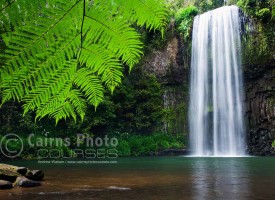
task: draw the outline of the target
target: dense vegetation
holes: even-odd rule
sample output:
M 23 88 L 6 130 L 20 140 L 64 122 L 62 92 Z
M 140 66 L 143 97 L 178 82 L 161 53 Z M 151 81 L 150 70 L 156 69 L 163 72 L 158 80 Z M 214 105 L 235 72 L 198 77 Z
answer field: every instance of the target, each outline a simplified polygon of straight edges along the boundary
M 78 115 L 83 121 L 87 105 L 90 104 L 96 107 L 103 101 L 104 91 L 108 90 L 112 93 L 121 82 L 124 67 L 128 66 L 130 70 L 139 60 L 142 54 L 142 44 L 140 40 L 140 35 L 132 26 L 144 26 L 148 30 L 159 30 L 163 32 L 166 25 L 167 12 L 162 1 L 153 0 L 137 1 L 113 0 L 58 0 L 48 1 L 40 0 L 36 1 L 24 0 L 10 2 L 1 0 L 1 20 L 0 33 L 5 45 L 5 50 L 1 57 L 4 61 L 0 71 L 2 105 L 10 100 L 19 101 L 23 103 L 24 114 L 30 111 L 36 111 L 36 120 L 47 116 L 57 121 L 70 117 L 76 119 Z
M 260 1 L 252 0 L 238 0 L 237 3 L 237 5 L 243 9 L 248 15 L 259 19 L 265 22 L 269 21 L 271 18 L 275 18 L 275 2 L 272 0 L 264 0 Z
M 164 129 L 165 125 L 174 122 L 179 111 L 186 113 L 186 104 L 174 109 L 168 109 L 163 107 L 163 87 L 154 75 L 141 71 L 142 62 L 130 71 L 131 66 L 130 59 L 125 61 L 122 55 L 112 56 L 110 62 L 105 63 L 107 71 L 94 72 L 90 74 L 83 71 L 82 77 L 96 76 L 99 81 L 97 86 L 101 85 L 100 101 L 93 101 L 85 91 L 85 86 L 79 82 L 79 86 L 75 85 L 70 88 L 76 93 L 75 89 L 81 90 L 80 103 L 85 100 L 85 116 L 82 120 L 76 117 L 76 121 L 69 119 L 61 119 L 56 126 L 54 119 L 44 118 L 39 121 L 35 121 L 37 114 L 37 103 L 27 108 L 23 105 L 31 99 L 21 98 L 22 94 L 17 94 L 16 90 L 25 84 L 13 81 L 23 75 L 19 73 L 14 75 L 13 68 L 7 78 L 2 78 L 8 74 L 2 73 L 3 66 L 11 66 L 10 60 L 0 59 L 1 73 L 1 81 L 0 98 L 1 102 L 6 102 L 0 109 L 0 140 L 6 133 L 15 133 L 21 136 L 26 144 L 26 137 L 33 132 L 36 137 L 69 137 L 74 138 L 77 133 L 86 134 L 94 137 L 107 135 L 117 137 L 119 141 L 118 149 L 121 156 L 153 155 L 165 149 L 175 148 L 179 149 L 187 147 L 186 133 L 176 132 L 172 129 Z M 169 16 L 172 23 L 174 19 L 176 32 L 186 43 L 190 42 L 193 18 L 196 15 L 223 5 L 224 0 L 211 0 L 207 1 L 195 0 L 191 1 L 169 0 L 166 6 L 170 9 Z M 257 1 L 253 0 L 229 0 L 228 2 L 240 6 L 246 14 L 260 21 L 259 25 L 262 29 L 262 33 L 259 37 L 260 43 L 257 54 L 264 60 L 266 53 L 270 51 L 274 33 L 272 27 L 275 17 L 274 1 L 270 0 Z M 136 23 L 139 19 L 132 19 L 127 27 L 131 29 L 131 33 L 139 35 L 138 50 L 134 64 L 138 62 L 141 56 L 140 47 L 142 40 L 145 45 L 145 54 L 164 47 L 166 41 L 174 27 L 169 26 L 163 39 L 161 32 L 147 29 L 145 23 Z M 2 26 L 0 32 L 3 38 L 0 38 L 0 51 L 4 56 L 6 48 L 13 48 L 16 52 L 22 45 L 12 47 L 13 41 L 8 38 L 12 35 L 6 35 L 6 27 Z M 70 73 L 89 67 L 89 61 L 86 54 L 75 54 L 71 59 L 83 57 L 83 62 L 78 63 Z M 29 60 L 29 66 L 37 66 L 38 70 L 46 61 L 41 52 L 37 56 L 37 60 Z M 109 74 L 108 69 L 118 69 L 116 79 L 108 84 L 103 75 Z M 254 44 L 247 39 L 247 54 L 251 54 L 249 61 L 256 59 L 260 61 L 251 50 Z M 35 148 L 30 147 L 24 150 L 22 157 L 27 158 L 35 157 Z M 9 100 L 12 96 L 7 95 L 7 88 L 16 83 L 18 87 L 13 87 L 13 95 L 17 101 Z M 70 146 L 58 146 L 67 155 L 72 154 L 73 144 Z M 15 34 L 21 33 L 20 27 L 12 26 L 7 28 Z M 61 45 L 65 40 L 69 40 L 72 35 L 68 34 L 66 38 L 61 39 L 54 45 Z M 47 77 L 42 83 L 53 80 L 53 84 L 60 81 L 54 77 Z M 55 55 L 58 50 L 49 48 L 48 56 Z M 93 64 L 93 69 L 99 70 L 102 63 Z M 54 93 L 59 96 L 62 88 L 58 88 Z M 23 15 L 21 20 L 30 20 L 29 16 Z M 29 53 L 37 53 L 45 50 L 41 48 Z M 36 94 L 31 87 L 28 95 Z M 38 18 L 37 12 L 29 22 Z M 64 5 L 68 10 L 71 4 L 65 5 L 61 4 L 59 9 Z M 59 37 L 57 31 L 53 31 L 54 37 Z M 29 67 L 23 74 L 33 70 Z M 120 40 L 124 40 L 124 35 L 119 35 Z M 5 7 L 1 6 L 1 17 Z M 72 19 L 70 15 L 64 25 Z M 14 6 L 9 12 L 17 11 Z M 45 98 L 52 99 L 53 93 Z M 76 18 L 76 24 L 83 19 Z M 66 75 L 65 71 L 60 69 L 60 73 Z M 80 117 L 84 116 L 82 111 L 79 111 Z M 115 58 L 115 65 L 107 65 L 113 62 Z M 27 9 L 38 10 L 31 6 Z M 271 25 L 262 27 L 262 23 Z M 53 109 L 61 108 L 57 104 Z M 34 33 L 32 37 L 40 37 Z M 42 86 L 40 93 L 44 95 Z M 151 28 L 161 28 L 156 25 Z M 81 45 L 81 40 L 78 40 L 78 45 Z M 68 113 L 62 113 L 63 118 Z M 92 103 L 97 106 L 96 111 Z M 50 18 L 55 17 L 48 13 Z M 121 80 L 122 74 L 126 77 Z M 69 99 L 70 104 L 75 102 Z M 91 102 L 87 104 L 86 98 Z M 16 147 L 16 143 L 10 144 Z M 63 64 L 68 61 L 62 60 Z M 50 70 L 59 70 L 55 69 L 46 68 Z M 158 2 L 151 0 L 147 2 Z M 94 1 L 104 3 L 105 1 Z M 53 87 L 48 85 L 47 89 Z M 5 5 L 9 7 L 5 0 Z M 26 5 L 21 8 L 26 9 Z M 83 12 L 79 8 L 78 12 Z M 62 29 L 63 25 L 57 29 Z M 26 59 L 21 61 L 25 63 Z
M 142 27 L 143 32 L 152 32 L 158 30 L 163 34 L 166 23 L 167 10 L 163 1 L 150 0 L 140 1 L 108 1 L 73 0 L 67 1 L 62 0 L 46 1 L 42 0 L 36 1 L 21 0 L 12 2 L 2 0 L 1 5 L 1 27 L 0 31 L 1 45 L 0 91 L 1 97 L 1 134 L 10 133 L 16 133 L 24 139 L 30 133 L 45 137 L 73 137 L 77 133 L 102 136 L 106 134 L 114 134 L 127 133 L 144 135 L 155 132 L 157 125 L 164 123 L 162 106 L 161 89 L 154 76 L 146 75 L 135 75 L 125 80 L 123 84 L 117 91 L 113 90 L 121 84 L 121 77 L 137 64 L 142 54 L 141 34 L 132 27 Z M 41 119 L 47 116 L 56 120 L 61 122 L 55 127 L 52 119 Z M 25 157 L 33 152 L 33 149 L 25 149 L 26 153 Z M 70 119 L 65 121 L 68 117 L 73 118 L 75 122 Z M 80 115 L 81 121 L 76 118 Z M 36 123 L 37 119 L 42 121 Z M 96 113 L 93 105 L 97 109 Z
M 193 6 L 187 6 L 189 7 L 179 9 L 176 14 L 175 17 L 175 21 L 177 28 L 178 26 L 178 31 L 183 34 L 184 39 L 186 40 L 189 38 L 191 31 L 191 29 L 193 21 L 194 16 L 196 16 L 197 15 L 199 11 L 198 11 L 197 7 Z
M 172 130 L 165 130 L 169 132 L 164 132 L 164 125 L 174 120 L 176 116 L 173 110 L 168 110 L 163 108 L 163 103 L 162 99 L 163 91 L 161 86 L 154 75 L 144 74 L 139 68 L 135 68 L 133 72 L 125 78 L 120 86 L 115 90 L 113 94 L 106 93 L 104 100 L 98 107 L 96 112 L 93 106 L 88 106 L 86 115 L 83 121 L 79 120 L 61 120 L 56 126 L 54 120 L 45 118 L 34 123 L 35 113 L 28 113 L 23 117 L 20 103 L 12 102 L 5 104 L 1 110 L 0 121 L 2 125 L 0 128 L 0 135 L 4 135 L 7 133 L 14 133 L 23 138 L 26 147 L 28 146 L 27 141 L 28 135 L 33 133 L 38 137 L 46 138 L 57 137 L 66 137 L 75 138 L 78 133 L 90 135 L 92 137 L 103 137 L 108 135 L 119 139 L 119 144 L 117 148 L 120 156 L 131 156 L 155 154 L 163 149 L 176 148 L 184 148 L 186 144 L 186 136 L 182 133 L 173 133 Z M 35 157 L 35 148 L 25 148 L 22 157 L 27 158 Z M 73 145 L 68 147 L 63 145 L 59 147 L 68 155 L 74 147 Z

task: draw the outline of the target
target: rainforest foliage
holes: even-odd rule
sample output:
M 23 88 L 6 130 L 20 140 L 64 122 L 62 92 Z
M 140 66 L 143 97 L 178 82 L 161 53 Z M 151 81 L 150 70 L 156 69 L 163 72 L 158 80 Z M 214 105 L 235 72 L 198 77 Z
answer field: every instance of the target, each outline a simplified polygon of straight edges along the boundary
M 184 39 L 187 40 L 190 36 L 193 21 L 194 15 L 195 17 L 198 13 L 199 12 L 197 7 L 193 6 L 187 6 L 189 7 L 179 9 L 176 14 L 175 17 L 175 21 L 178 31 L 183 34 Z
M 36 119 L 40 119 L 46 116 L 53 118 L 57 121 L 69 117 L 75 118 L 79 115 L 83 121 L 88 103 L 96 107 L 103 101 L 105 89 L 112 92 L 121 82 L 123 71 L 126 66 L 131 70 L 134 65 L 138 63 L 142 54 L 142 44 L 140 40 L 140 34 L 132 27 L 137 26 L 144 26 L 148 30 L 160 30 L 163 34 L 166 24 L 167 13 L 164 2 L 157 0 L 145 0 L 141 1 L 121 0 L 39 0 L 35 1 L 29 0 L 15 0 L 11 1 L 1 0 L 0 15 L 1 23 L 0 30 L 2 41 L 5 46 L 1 56 L 0 80 L 1 86 L 2 105 L 11 100 L 22 102 L 24 115 L 30 111 L 36 111 Z
M 145 155 L 154 154 L 164 149 L 173 148 L 184 148 L 186 144 L 186 133 L 178 133 L 173 130 L 173 123 L 179 115 L 186 116 L 187 111 L 185 103 L 176 108 L 165 108 L 162 98 L 164 94 L 163 86 L 159 82 L 154 75 L 143 72 L 141 67 L 142 53 L 148 54 L 165 47 L 167 41 L 171 35 L 178 34 L 184 41 L 185 51 L 189 51 L 190 38 L 194 16 L 223 5 L 225 0 L 167 0 L 166 3 L 156 0 L 144 0 L 140 1 L 124 0 L 39 0 L 35 1 L 27 0 L 0 0 L 0 51 L 1 55 L 0 64 L 0 99 L 1 103 L 0 116 L 0 135 L 15 133 L 21 136 L 25 142 L 28 135 L 34 133 L 36 137 L 70 137 L 74 138 L 77 133 L 86 134 L 94 137 L 108 135 L 117 137 L 120 141 L 118 147 L 120 156 Z M 259 60 L 264 59 L 264 55 L 272 49 L 269 44 L 274 44 L 274 32 L 272 26 L 272 22 L 275 18 L 274 0 L 228 0 L 228 4 L 237 4 L 248 15 L 261 22 L 262 31 L 258 45 L 261 59 L 256 56 L 254 51 L 250 51 L 250 47 L 255 46 L 255 36 L 246 48 L 251 54 L 251 60 L 255 59 Z M 23 158 L 33 157 L 34 148 L 24 150 Z M 59 146 L 66 154 L 70 154 L 73 147 Z M 165 31 L 166 24 L 170 19 L 170 24 Z M 55 126 L 55 120 L 60 122 Z
M 28 134 L 32 133 L 39 134 L 45 132 L 49 132 L 53 136 L 57 135 L 61 136 L 72 135 L 77 133 L 102 135 L 116 133 L 132 133 L 144 135 L 160 131 L 158 128 L 171 119 L 165 116 L 174 114 L 163 108 L 163 103 L 162 99 L 163 91 L 155 76 L 142 73 L 137 67 L 130 75 L 125 78 L 120 86 L 115 90 L 113 94 L 106 92 L 104 100 L 98 107 L 96 111 L 94 109 L 91 105 L 87 107 L 87 114 L 83 121 L 79 120 L 75 122 L 72 120 L 61 120 L 56 126 L 52 119 L 44 118 L 34 124 L 35 113 L 33 112 L 27 113 L 23 118 L 21 104 L 16 102 L 10 102 L 4 105 L 1 109 L 1 116 L 0 120 L 2 125 L 0 129 L 1 134 L 8 133 L 24 133 Z
M 245 13 L 252 17 L 257 18 L 265 22 L 267 22 L 272 19 L 274 20 L 275 16 L 275 1 L 273 0 L 264 0 L 260 1 L 254 0 L 238 0 L 237 3 L 238 6 L 242 9 L 243 9 Z
M 1 121 L 0 131 L 0 135 L 5 135 L 8 133 L 14 133 L 20 136 L 26 144 L 21 158 L 35 158 L 35 147 L 29 147 L 27 137 L 31 134 L 35 134 L 34 140 L 37 138 L 64 138 L 69 137 L 73 142 L 77 134 L 89 135 L 91 137 L 99 137 L 104 138 L 106 134 L 110 137 L 115 137 L 120 141 L 117 149 L 120 156 L 132 156 L 158 154 L 161 150 L 172 148 L 180 149 L 185 147 L 187 138 L 183 133 L 175 133 L 169 129 L 164 132 L 163 128 L 165 124 L 175 121 L 178 111 L 170 109 L 163 108 L 163 99 L 162 101 L 163 90 L 161 85 L 154 75 L 145 74 L 137 67 L 133 69 L 132 73 L 124 78 L 121 85 L 116 89 L 112 95 L 106 92 L 103 102 L 98 107 L 96 112 L 91 105 L 87 107 L 86 116 L 82 122 L 79 118 L 76 122 L 70 119 L 61 120 L 56 126 L 53 119 L 44 118 L 34 124 L 35 112 L 27 113 L 23 118 L 20 103 L 14 102 L 8 102 L 1 108 L 0 123 Z M 60 149 L 67 156 L 72 153 L 73 145 L 69 146 L 60 145 L 53 147 Z

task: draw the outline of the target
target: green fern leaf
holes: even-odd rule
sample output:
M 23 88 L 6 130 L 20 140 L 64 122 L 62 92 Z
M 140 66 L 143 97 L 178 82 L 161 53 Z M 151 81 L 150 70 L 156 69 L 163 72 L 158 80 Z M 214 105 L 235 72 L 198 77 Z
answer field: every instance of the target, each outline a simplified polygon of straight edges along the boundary
M 158 0 L 50 0 L 12 0 L 8 1 L 0 0 L 0 38 L 4 40 L 5 50 L 0 56 L 1 61 L 0 72 L 0 93 L 2 101 L 1 105 L 11 99 L 23 102 L 24 113 L 31 111 L 36 111 L 36 120 L 48 116 L 54 118 L 58 121 L 70 117 L 76 119 L 77 115 L 83 119 L 85 115 L 86 104 L 90 103 L 96 107 L 102 102 L 105 88 L 107 88 L 112 92 L 121 82 L 124 66 L 129 66 L 130 70 L 139 61 L 142 55 L 142 44 L 138 33 L 132 25 L 144 26 L 150 29 L 163 31 L 166 25 L 167 14 L 164 3 Z
M 102 85 L 99 79 L 94 74 L 93 76 L 93 71 L 92 71 L 87 68 L 83 68 L 79 70 L 75 74 L 73 82 L 76 86 L 80 88 L 81 92 L 82 91 L 89 102 L 96 107 L 103 101 L 103 96 L 104 96 L 103 92 L 104 90 Z

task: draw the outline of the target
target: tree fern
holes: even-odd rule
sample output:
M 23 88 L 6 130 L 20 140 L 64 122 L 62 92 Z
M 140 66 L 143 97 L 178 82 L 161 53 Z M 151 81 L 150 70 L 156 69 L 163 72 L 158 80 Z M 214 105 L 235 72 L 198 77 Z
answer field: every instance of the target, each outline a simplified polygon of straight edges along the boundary
M 23 102 L 24 113 L 35 110 L 37 119 L 48 116 L 55 118 L 57 122 L 61 119 L 80 116 L 83 120 L 87 102 L 97 107 L 102 101 L 105 88 L 112 92 L 121 82 L 124 66 L 129 66 L 130 70 L 138 62 L 142 54 L 142 44 L 138 32 L 134 29 L 133 25 L 145 26 L 149 29 L 157 29 L 163 32 L 166 25 L 167 13 L 163 2 L 158 0 L 35 0 L 0 0 L 0 36 L 5 42 L 5 51 L 1 55 L 0 77 L 0 93 L 2 97 L 2 104 L 10 100 L 14 100 Z

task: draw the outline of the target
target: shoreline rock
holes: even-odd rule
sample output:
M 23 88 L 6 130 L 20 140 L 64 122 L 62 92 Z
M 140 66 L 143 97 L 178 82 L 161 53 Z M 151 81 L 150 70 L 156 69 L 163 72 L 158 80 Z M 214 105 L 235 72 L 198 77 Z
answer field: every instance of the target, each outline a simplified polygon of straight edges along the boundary
M 7 189 L 9 189 L 13 188 L 13 184 L 11 182 L 3 180 L 0 180 L 0 190 Z
M 41 181 L 44 177 L 44 173 L 40 170 L 34 170 L 30 171 L 30 169 L 25 175 L 25 177 L 31 179 L 29 180 L 37 181 Z
M 27 178 L 23 176 L 21 176 L 17 178 L 14 184 L 14 186 L 25 187 L 36 187 L 41 186 L 41 182 L 38 181 L 34 181 Z
M 16 186 L 23 187 L 33 187 L 42 186 L 41 181 L 42 181 L 44 177 L 44 173 L 40 170 L 29 170 L 29 169 L 25 167 L 21 167 L 10 165 L 4 164 L 0 164 L 0 190 L 5 189 L 10 189 Z

